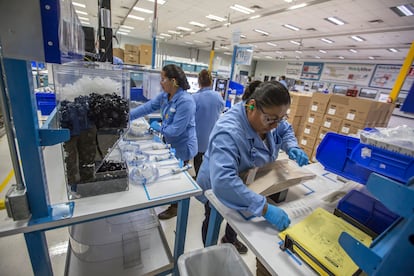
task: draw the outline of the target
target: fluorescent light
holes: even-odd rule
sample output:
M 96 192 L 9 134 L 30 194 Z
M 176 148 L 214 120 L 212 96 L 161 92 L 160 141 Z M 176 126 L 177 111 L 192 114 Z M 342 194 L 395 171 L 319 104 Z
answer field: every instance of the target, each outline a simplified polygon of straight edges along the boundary
M 168 33 L 177 34 L 181 34 L 181 33 L 176 31 L 170 30 L 168 30 Z
M 88 15 L 88 13 L 83 11 L 75 10 L 76 13 L 84 15 Z
M 164 33 L 160 33 L 160 36 L 171 37 L 171 35 L 169 34 Z
M 82 21 L 81 20 L 81 24 L 86 25 L 90 25 L 90 22 Z
M 301 43 L 293 40 L 290 40 L 290 43 L 297 45 L 301 45 Z
M 186 31 L 191 31 L 191 29 L 189 28 L 184 27 L 180 26 L 179 26 L 175 28 L 181 30 Z
M 122 28 L 129 29 L 133 30 L 135 28 L 130 26 L 124 25 L 119 26 Z
M 128 33 L 118 31 L 117 34 L 128 35 Z
M 133 15 L 130 14 L 126 17 L 130 18 L 143 21 L 145 20 L 145 18 Z
M 226 21 L 226 19 L 221 17 L 210 14 L 207 16 L 206 17 L 208 18 L 212 20 L 213 20 L 217 21 L 222 22 Z
M 338 56 L 339 59 L 344 59 L 344 57 L 342 56 Z
M 240 38 L 246 39 L 248 37 L 246 35 L 242 35 L 241 33 Z
M 284 0 L 285 2 L 290 3 L 294 0 Z
M 354 36 L 356 35 L 350 37 L 352 38 L 352 39 L 359 42 L 365 41 L 365 39 L 359 36 Z
M 336 25 L 343 25 L 346 23 L 340 19 L 336 17 L 327 17 L 329 18 L 324 18 L 325 20 L 330 22 Z
M 283 24 L 285 25 L 281 25 L 284 27 L 295 31 L 299 31 L 301 29 L 297 27 L 289 24 Z
M 164 0 L 158 0 L 157 3 L 157 4 L 161 5 L 165 4 L 166 1 Z M 154 4 L 155 0 L 148 0 L 146 1 L 153 2 Z
M 269 33 L 259 29 L 254 29 L 254 31 L 262 34 L 266 36 L 270 35 L 269 34 Z
M 413 6 L 409 4 L 407 5 L 402 5 L 395 7 L 405 16 L 412 16 L 414 14 L 413 11 Z
M 219 48 L 226 49 L 230 49 L 226 46 L 222 46 Z
M 192 45 L 194 44 L 191 42 L 186 41 L 185 44 Z
M 223 53 L 226 55 L 232 55 L 232 52 L 229 52 L 227 51 Z
M 327 53 L 327 51 L 320 49 L 322 50 L 319 50 L 320 53 Z
M 87 7 L 85 6 L 87 5 L 76 2 L 72 2 L 73 5 L 78 7 L 85 8 Z
M 204 27 L 207 25 L 193 21 L 192 21 L 188 23 L 191 25 L 192 25 L 200 27 Z
M 206 30 L 204 31 L 209 31 L 211 29 L 208 27 L 204 29 Z
M 257 15 L 249 17 L 250 20 L 259 18 L 262 16 L 260 15 Z
M 118 31 L 124 32 L 128 33 L 132 31 L 131 30 L 125 29 L 119 29 Z
M 322 57 L 318 56 L 314 56 L 315 58 L 320 59 Z
M 303 51 L 297 50 L 294 52 L 301 54 L 302 52 Z
M 369 59 L 374 60 L 375 58 L 376 57 L 370 56 Z
M 234 5 L 229 7 L 232 9 L 246 14 L 254 13 L 255 11 L 251 9 L 245 7 L 237 4 Z
M 85 17 L 83 17 L 79 16 L 78 19 L 81 20 L 85 21 L 89 21 L 89 18 Z
M 202 41 L 196 40 L 192 40 L 196 43 L 204 43 Z
M 145 13 L 152 14 L 153 14 L 153 11 L 151 10 L 137 7 L 133 7 L 133 10 Z
M 321 38 L 320 40 L 326 43 L 330 44 L 334 43 L 334 41 L 326 38 Z
M 399 52 L 398 49 L 392 48 L 388 48 L 387 50 L 391 52 L 395 52 L 393 53 Z
M 272 42 L 267 42 L 268 45 L 276 47 L 277 45 L 278 44 L 270 43 Z
M 353 53 L 357 53 L 358 51 L 354 49 L 349 49 L 349 51 Z
M 266 58 L 271 59 L 273 58 L 270 56 L 265 56 Z
M 288 8 L 290 10 L 292 10 L 305 7 L 306 5 L 307 7 L 307 3 L 303 3 L 301 4 L 295 5 Z

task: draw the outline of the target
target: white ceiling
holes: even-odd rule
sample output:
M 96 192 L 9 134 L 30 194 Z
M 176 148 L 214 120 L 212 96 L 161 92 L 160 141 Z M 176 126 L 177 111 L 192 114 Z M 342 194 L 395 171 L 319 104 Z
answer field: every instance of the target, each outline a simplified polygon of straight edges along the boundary
M 229 1 L 217 0 L 202 1 L 188 0 L 166 0 L 165 4 L 157 6 L 158 35 L 172 30 L 177 31 L 178 26 L 190 28 L 191 31 L 181 31 L 181 35 L 173 35 L 167 38 L 157 38 L 166 43 L 201 49 L 209 51 L 216 40 L 215 51 L 222 52 L 231 52 L 233 39 L 239 39 L 237 32 L 247 37 L 240 39 L 240 45 L 254 45 L 254 58 L 262 60 L 282 59 L 289 60 L 318 60 L 317 55 L 321 60 L 366 61 L 373 61 L 368 57 L 374 57 L 377 62 L 382 61 L 403 62 L 414 39 L 414 16 L 400 17 L 389 8 L 397 5 L 414 3 L 406 0 L 317 0 L 293 1 L 289 4 L 284 0 L 233 0 Z M 132 10 L 132 6 L 154 10 L 154 4 L 148 0 L 111 0 L 112 26 L 117 37 L 124 35 L 116 33 L 121 24 L 134 27 L 128 36 L 149 40 L 153 38 L 151 28 L 154 15 Z M 86 4 L 86 8 L 75 8 L 88 12 L 90 26 L 97 27 L 97 0 L 75 0 L 76 2 Z M 229 8 L 234 4 L 238 4 L 256 10 L 253 14 L 248 15 Z M 347 24 L 338 26 L 323 19 L 332 16 L 343 19 Z M 206 18 L 210 13 L 227 19 L 227 22 L 220 23 Z M 290 24 L 302 28 L 298 31 L 292 31 L 281 25 Z M 358 42 L 350 38 L 351 34 L 363 37 L 366 41 Z M 203 28 L 190 25 L 189 21 L 195 21 L 207 25 Z M 145 17 L 145 21 L 127 18 L 128 13 L 136 16 Z M 257 33 L 252 29 L 259 29 L 269 32 L 268 37 Z M 306 7 L 290 10 L 290 6 L 307 3 Z M 319 39 L 327 38 L 335 42 L 331 44 L 327 44 Z M 397 53 L 390 52 L 387 48 L 399 49 Z M 292 44 L 290 40 L 299 41 L 301 45 Z M 254 15 L 262 15 L 256 19 L 248 19 Z M 355 49 L 358 53 L 352 53 L 348 49 Z M 275 43 L 277 46 L 268 45 L 267 42 Z M 323 49 L 328 53 L 322 53 L 318 51 Z M 222 23 L 231 23 L 226 25 Z

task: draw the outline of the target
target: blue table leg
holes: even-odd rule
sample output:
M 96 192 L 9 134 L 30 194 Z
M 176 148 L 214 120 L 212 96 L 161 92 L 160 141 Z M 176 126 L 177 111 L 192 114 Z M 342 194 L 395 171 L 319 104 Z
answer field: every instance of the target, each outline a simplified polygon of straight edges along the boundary
M 206 243 L 205 247 L 206 247 L 217 244 L 218 237 L 221 224 L 223 220 L 223 218 L 217 210 L 210 204 L 211 209 L 206 239 Z
M 41 232 L 33 232 L 24 234 L 26 242 L 27 247 L 31 261 L 33 271 L 34 275 L 51 276 L 53 275 L 53 273 L 46 240 L 45 234 L 42 230 Z
M 179 275 L 179 273 L 177 263 L 179 256 L 181 256 L 184 252 L 185 240 L 188 220 L 188 216 L 190 199 L 188 198 L 180 201 L 178 201 L 177 220 L 176 227 L 176 231 L 174 251 L 174 266 L 173 275 Z

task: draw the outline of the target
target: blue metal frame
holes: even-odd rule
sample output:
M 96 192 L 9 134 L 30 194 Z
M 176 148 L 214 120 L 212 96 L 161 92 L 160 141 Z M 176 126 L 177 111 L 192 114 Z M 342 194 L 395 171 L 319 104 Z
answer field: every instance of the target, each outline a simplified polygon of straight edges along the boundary
M 230 80 L 231 81 L 233 80 L 234 70 L 236 58 L 238 46 L 236 44 L 233 49 L 233 52 L 231 64 Z
M 211 208 L 209 221 L 205 247 L 206 247 L 217 244 L 220 227 L 223 220 L 223 218 L 221 215 L 212 204 L 210 204 L 210 208 Z
M 188 220 L 188 216 L 190 199 L 189 198 L 178 201 L 177 219 L 176 226 L 176 233 L 174 251 L 174 268 L 173 275 L 179 275 L 177 263 L 179 256 L 181 256 L 184 252 L 185 240 Z

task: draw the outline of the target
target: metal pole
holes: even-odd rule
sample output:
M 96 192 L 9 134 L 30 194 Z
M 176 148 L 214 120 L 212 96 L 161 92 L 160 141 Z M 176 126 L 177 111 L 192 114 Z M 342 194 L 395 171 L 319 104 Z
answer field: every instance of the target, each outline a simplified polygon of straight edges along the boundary
M 213 69 L 213 67 L 214 54 L 215 46 L 215 41 L 212 42 L 212 47 L 210 53 L 209 65 L 208 69 L 211 73 Z
M 151 68 L 153 69 L 155 68 L 156 50 L 156 44 L 157 26 L 157 0 L 155 0 L 154 3 L 154 14 L 152 28 L 152 60 L 151 64 L 152 64 Z

